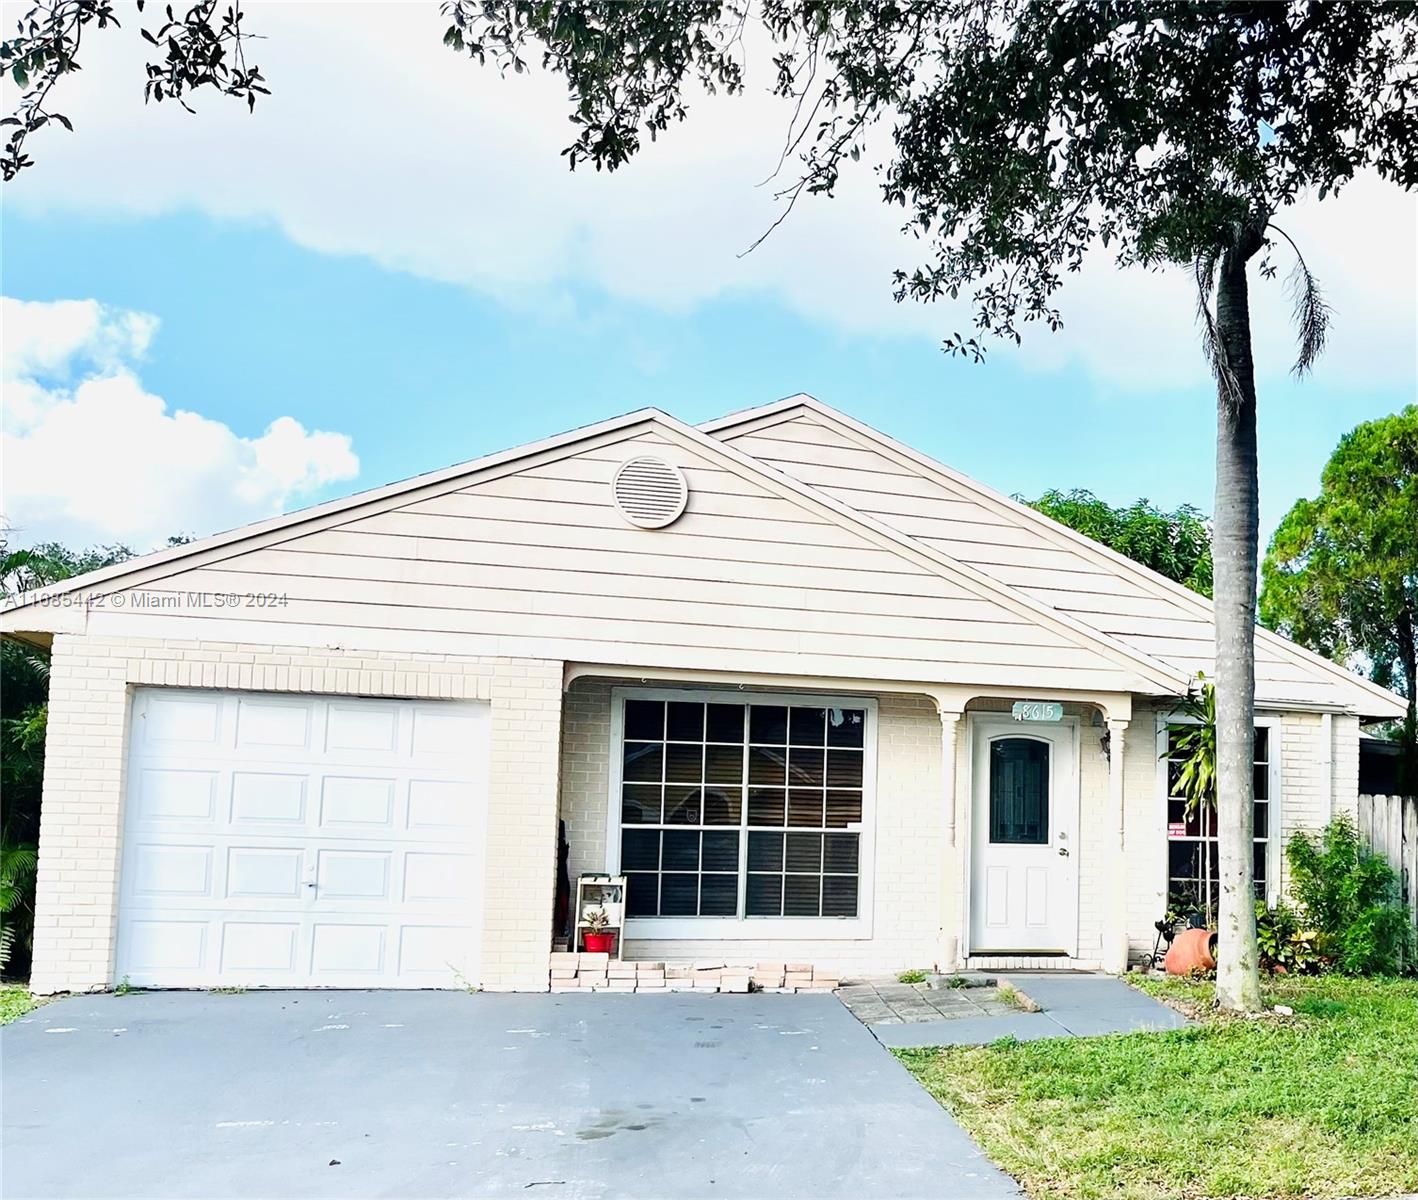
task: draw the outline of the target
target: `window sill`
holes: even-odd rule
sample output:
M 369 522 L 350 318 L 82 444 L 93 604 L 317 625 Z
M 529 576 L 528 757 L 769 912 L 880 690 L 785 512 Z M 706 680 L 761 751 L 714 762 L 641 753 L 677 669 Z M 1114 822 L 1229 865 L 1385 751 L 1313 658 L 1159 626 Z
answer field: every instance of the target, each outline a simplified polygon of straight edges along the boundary
M 660 918 L 630 919 L 626 921 L 624 935 L 627 940 L 648 941 L 660 940 L 787 941 L 823 940 L 863 940 L 872 937 L 871 922 L 865 918 Z

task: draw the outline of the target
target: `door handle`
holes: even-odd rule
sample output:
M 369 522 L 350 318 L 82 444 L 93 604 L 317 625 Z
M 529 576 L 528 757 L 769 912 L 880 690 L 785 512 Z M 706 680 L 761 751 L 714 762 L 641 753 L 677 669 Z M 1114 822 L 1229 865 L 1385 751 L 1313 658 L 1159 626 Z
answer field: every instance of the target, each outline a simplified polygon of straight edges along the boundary
M 1067 847 L 1060 847 L 1058 850 L 1058 855 L 1061 857 L 1069 857 L 1069 851 Z

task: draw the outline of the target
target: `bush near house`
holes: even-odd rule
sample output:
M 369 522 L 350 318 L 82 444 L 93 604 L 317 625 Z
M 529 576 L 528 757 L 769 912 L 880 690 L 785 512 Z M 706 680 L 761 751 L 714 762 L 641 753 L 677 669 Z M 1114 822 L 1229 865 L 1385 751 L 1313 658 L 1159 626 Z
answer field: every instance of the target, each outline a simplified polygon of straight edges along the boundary
M 1264 1000 L 1294 1008 L 1294 1017 L 1241 1018 L 1214 1012 L 1214 983 L 1144 977 L 1138 986 L 1197 1015 L 1198 1027 L 1172 1032 L 897 1052 L 906 1066 L 962 1123 L 994 1161 L 1019 1179 L 1032 1196 L 1154 1200 L 1158 1197 L 1315 1197 L 1374 1196 L 1418 1191 L 1418 981 L 1330 977 L 1278 977 L 1264 984 Z

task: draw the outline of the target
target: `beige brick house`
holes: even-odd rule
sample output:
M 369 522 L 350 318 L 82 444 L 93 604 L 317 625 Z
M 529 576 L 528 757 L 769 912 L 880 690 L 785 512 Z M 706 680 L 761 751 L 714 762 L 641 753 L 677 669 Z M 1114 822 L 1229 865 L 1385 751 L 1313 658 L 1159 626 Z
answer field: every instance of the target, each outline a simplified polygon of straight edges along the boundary
M 21 597 L 3 612 L 3 633 L 54 648 L 32 986 L 39 992 L 103 988 L 123 979 L 149 986 L 547 987 L 559 822 L 565 823 L 571 872 L 613 870 L 629 877 L 628 957 L 791 959 L 847 974 L 1016 960 L 1121 970 L 1173 896 L 1198 896 L 1215 836 L 1168 797 L 1168 713 L 1212 653 L 1211 608 L 1207 601 L 810 398 L 797 397 L 694 428 L 651 409 L 139 559 Z M 1268 895 L 1282 889 L 1282 839 L 1355 804 L 1359 721 L 1402 715 L 1401 699 L 1267 632 L 1257 631 L 1257 878 Z

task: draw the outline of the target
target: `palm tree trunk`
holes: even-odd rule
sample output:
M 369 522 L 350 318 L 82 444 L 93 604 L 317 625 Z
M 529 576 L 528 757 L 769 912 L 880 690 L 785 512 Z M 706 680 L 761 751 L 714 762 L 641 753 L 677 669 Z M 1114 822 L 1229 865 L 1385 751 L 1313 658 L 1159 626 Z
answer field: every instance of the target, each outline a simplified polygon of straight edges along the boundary
M 1216 678 L 1217 835 L 1219 879 L 1217 1001 L 1223 1009 L 1258 1011 L 1260 998 L 1253 876 L 1253 830 L 1254 654 L 1258 543 L 1258 484 L 1255 386 L 1248 304 L 1247 262 L 1262 246 L 1264 223 L 1245 225 L 1221 259 L 1216 301 L 1216 339 L 1219 362 L 1218 379 L 1215 510 L 1213 539 Z

